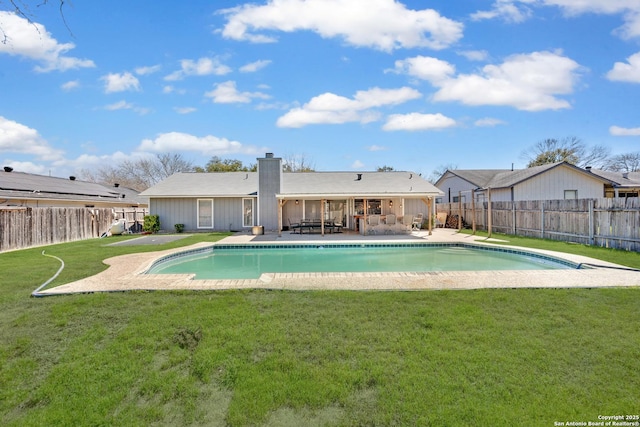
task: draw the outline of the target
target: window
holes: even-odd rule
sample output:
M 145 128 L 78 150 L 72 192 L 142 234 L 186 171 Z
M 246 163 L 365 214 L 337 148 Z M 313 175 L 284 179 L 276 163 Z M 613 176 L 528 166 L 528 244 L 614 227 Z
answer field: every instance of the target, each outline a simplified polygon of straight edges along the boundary
M 367 215 L 377 214 L 381 214 L 381 199 L 368 199 L 367 202 Z M 356 214 L 360 214 L 360 215 L 364 214 L 364 199 L 355 199 L 355 210 Z
M 197 228 L 213 228 L 213 199 L 199 199 L 197 202 L 197 211 L 198 219 Z
M 578 191 L 576 190 L 564 190 L 564 199 L 568 200 L 571 199 L 571 200 L 579 198 L 578 197 Z
M 254 199 L 250 198 L 245 198 L 242 200 L 243 212 L 243 227 L 252 227 L 254 224 L 254 214 L 253 216 L 254 208 Z

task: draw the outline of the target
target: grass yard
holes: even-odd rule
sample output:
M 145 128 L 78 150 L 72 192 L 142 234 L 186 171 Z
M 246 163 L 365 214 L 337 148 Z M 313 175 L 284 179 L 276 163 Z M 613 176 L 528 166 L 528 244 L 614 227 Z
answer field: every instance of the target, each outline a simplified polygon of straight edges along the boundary
M 80 425 L 263 425 L 267 426 L 334 425 L 510 425 L 552 426 L 555 422 L 598 421 L 598 415 L 640 414 L 640 288 L 580 289 L 507 289 L 409 292 L 273 291 L 135 292 L 31 298 L 30 293 L 59 269 L 58 261 L 41 255 L 42 250 L 63 259 L 67 265 L 54 286 L 104 270 L 103 259 L 128 252 L 159 249 L 155 247 L 104 247 L 105 240 L 94 240 L 0 254 L 0 424 L 8 426 Z M 514 244 L 577 253 L 640 268 L 640 254 L 500 235 Z M 165 245 L 161 249 L 224 237 L 203 234 Z

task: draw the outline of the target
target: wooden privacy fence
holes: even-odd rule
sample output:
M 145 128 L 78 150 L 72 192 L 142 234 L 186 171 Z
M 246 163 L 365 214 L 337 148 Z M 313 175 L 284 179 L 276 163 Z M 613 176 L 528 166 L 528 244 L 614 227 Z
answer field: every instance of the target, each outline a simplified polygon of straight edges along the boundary
M 115 219 L 125 218 L 128 230 L 137 222 L 141 224 L 146 213 L 146 209 L 77 208 L 66 208 L 45 207 L 41 208 L 18 208 L 0 209 L 0 252 L 4 251 L 58 243 L 67 242 L 99 237 L 108 230 Z
M 609 198 L 595 199 L 522 201 L 514 202 L 492 202 L 489 208 L 488 203 L 475 202 L 475 212 L 472 203 L 452 203 L 435 205 L 437 212 L 444 212 L 450 215 L 461 215 L 466 225 L 471 227 L 475 218 L 476 229 L 494 231 L 508 234 L 551 239 L 636 251 L 640 251 L 640 198 L 619 199 Z

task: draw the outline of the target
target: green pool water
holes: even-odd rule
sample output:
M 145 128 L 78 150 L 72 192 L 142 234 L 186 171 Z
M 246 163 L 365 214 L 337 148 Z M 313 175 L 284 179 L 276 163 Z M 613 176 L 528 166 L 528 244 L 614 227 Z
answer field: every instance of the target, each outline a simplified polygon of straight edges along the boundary
M 254 248 L 247 247 L 215 249 L 202 252 L 174 256 L 156 262 L 146 274 L 195 274 L 195 279 L 257 279 L 264 273 L 346 272 L 415 272 L 448 271 L 511 270 L 542 270 L 576 268 L 576 266 L 558 259 L 519 251 L 505 250 L 489 250 L 467 245 L 405 247 L 401 246 L 387 246 L 377 247 L 361 245 L 357 246 L 331 247 L 324 246 L 294 247 Z

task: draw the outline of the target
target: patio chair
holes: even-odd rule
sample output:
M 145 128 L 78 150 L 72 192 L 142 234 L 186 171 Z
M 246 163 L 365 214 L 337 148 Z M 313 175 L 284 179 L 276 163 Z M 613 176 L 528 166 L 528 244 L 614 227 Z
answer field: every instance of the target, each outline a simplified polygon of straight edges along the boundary
M 447 218 L 447 213 L 445 212 L 440 212 L 436 214 L 435 221 L 435 227 L 438 228 L 444 228 L 446 224 Z
M 289 227 L 292 231 L 292 233 L 296 234 L 296 228 L 300 234 L 301 232 L 301 227 L 300 223 L 292 223 L 290 219 L 288 218 Z
M 413 216 L 411 215 L 404 215 L 402 219 L 402 228 L 403 232 L 408 233 L 410 233 L 412 229 L 413 220 Z
M 378 230 L 378 228 L 380 225 L 380 215 L 371 215 L 368 217 L 368 221 L 367 228 L 368 234 L 377 234 Z
M 423 220 L 423 215 L 424 214 L 420 213 L 413 218 L 412 225 L 412 231 L 416 231 L 421 229 Z
M 386 226 L 384 232 L 386 234 L 395 234 L 396 229 L 397 219 L 395 214 L 388 214 L 386 217 Z

